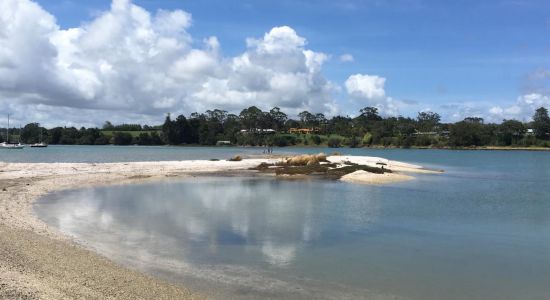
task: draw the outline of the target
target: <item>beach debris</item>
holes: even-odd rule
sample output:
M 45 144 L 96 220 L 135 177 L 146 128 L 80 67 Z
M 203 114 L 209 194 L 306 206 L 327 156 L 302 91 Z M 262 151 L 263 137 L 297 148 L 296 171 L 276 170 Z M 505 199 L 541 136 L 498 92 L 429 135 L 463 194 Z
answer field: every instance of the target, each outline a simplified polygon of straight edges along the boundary
M 387 166 L 387 163 L 380 161 L 379 160 L 376 164 L 376 165 L 380 165 L 382 170 L 383 169 L 384 169 L 385 166 Z
M 271 164 L 264 162 L 257 166 L 250 169 L 266 173 L 273 173 L 278 176 L 299 175 L 314 175 L 329 179 L 339 179 L 343 176 L 358 171 L 364 171 L 377 174 L 391 173 L 392 171 L 388 169 L 365 165 L 356 164 L 349 161 L 345 161 L 341 163 L 332 163 L 327 160 L 327 156 L 323 153 L 308 155 L 299 155 L 284 159 L 276 163 Z
M 242 157 L 238 155 L 237 155 L 233 157 L 228 160 L 229 161 L 242 161 Z
M 294 156 L 286 159 L 286 163 L 284 164 L 291 166 L 298 166 L 315 165 L 320 163 L 321 162 L 327 162 L 327 157 L 324 153 L 320 153 L 318 154 L 314 154 L 310 155 L 306 154 L 302 155 Z

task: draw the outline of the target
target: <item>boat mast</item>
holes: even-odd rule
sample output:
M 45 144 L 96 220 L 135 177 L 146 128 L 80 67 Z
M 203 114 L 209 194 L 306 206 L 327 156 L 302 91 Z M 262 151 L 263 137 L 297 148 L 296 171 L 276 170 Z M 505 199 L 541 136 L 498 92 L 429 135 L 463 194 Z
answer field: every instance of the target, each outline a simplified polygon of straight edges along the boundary
M 8 120 L 7 131 L 7 135 L 6 139 L 7 139 L 6 143 L 9 144 L 9 121 L 10 115 L 8 112 Z

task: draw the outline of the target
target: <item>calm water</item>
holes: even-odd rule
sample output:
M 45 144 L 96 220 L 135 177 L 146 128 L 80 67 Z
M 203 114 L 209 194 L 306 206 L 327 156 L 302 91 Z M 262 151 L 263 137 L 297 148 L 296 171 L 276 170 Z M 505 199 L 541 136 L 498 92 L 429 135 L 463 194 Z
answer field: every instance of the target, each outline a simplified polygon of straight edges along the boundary
M 159 146 L 75 146 L 51 145 L 46 148 L 35 148 L 27 147 L 22 150 L 4 150 L 0 149 L 0 162 L 43 162 L 47 163 L 52 162 L 83 162 L 90 163 L 113 162 L 163 161 L 187 160 L 204 159 L 227 159 L 237 154 L 248 155 L 262 154 L 264 149 L 259 147 L 251 147 L 247 148 L 237 147 L 181 147 Z
M 73 236 L 112 259 L 208 293 L 219 298 L 287 298 L 452 299 L 550 299 L 550 177 L 550 153 L 530 152 L 392 150 L 373 154 L 445 168 L 447 172 L 442 175 L 422 175 L 416 181 L 383 186 L 366 186 L 324 181 L 282 181 L 265 178 L 196 178 L 190 181 L 175 181 L 140 185 L 107 187 L 61 192 L 47 197 L 36 204 L 36 211 L 46 222 Z M 366 150 L 346 150 L 361 153 Z
M 40 162 L 44 163 L 55 162 L 83 162 L 90 163 L 113 162 L 162 161 L 205 159 L 227 159 L 236 155 L 258 155 L 263 154 L 264 148 L 260 147 L 183 147 L 157 146 L 63 146 L 51 145 L 46 148 L 33 148 L 27 147 L 22 150 L 0 150 L 0 162 Z M 323 152 L 329 154 L 336 151 L 344 154 L 378 156 L 404 161 L 419 162 L 426 164 L 439 163 L 447 164 L 449 159 L 459 159 L 463 156 L 447 155 L 451 153 L 463 153 L 464 157 L 476 159 L 484 157 L 475 153 L 479 151 L 465 152 L 457 151 L 398 149 L 359 149 L 341 148 L 337 149 L 331 148 L 305 148 L 287 147 L 287 148 L 274 148 L 274 154 L 318 153 Z M 499 156 L 507 154 L 494 152 Z M 528 152 L 522 155 L 529 155 Z

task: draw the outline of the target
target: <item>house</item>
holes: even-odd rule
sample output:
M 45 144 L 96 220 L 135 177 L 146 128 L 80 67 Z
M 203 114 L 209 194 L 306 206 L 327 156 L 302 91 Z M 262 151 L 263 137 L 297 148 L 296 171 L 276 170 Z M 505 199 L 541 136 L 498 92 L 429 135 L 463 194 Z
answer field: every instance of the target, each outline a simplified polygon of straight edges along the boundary
M 226 140 L 219 140 L 221 141 L 217 141 L 216 146 L 230 146 L 231 144 L 231 142 Z
M 290 128 L 289 131 L 289 133 L 309 134 L 318 132 L 321 130 L 318 128 Z
M 414 131 L 416 132 L 412 134 L 415 136 L 435 136 L 435 137 L 439 136 L 444 137 L 448 137 L 450 134 L 450 132 L 445 130 L 441 131 L 436 132 L 436 131 L 430 132 L 426 132 Z
M 262 134 L 274 134 L 277 132 L 273 129 L 264 129 L 257 128 L 249 130 L 245 129 L 240 130 L 241 134 L 247 134 L 251 132 L 251 133 Z

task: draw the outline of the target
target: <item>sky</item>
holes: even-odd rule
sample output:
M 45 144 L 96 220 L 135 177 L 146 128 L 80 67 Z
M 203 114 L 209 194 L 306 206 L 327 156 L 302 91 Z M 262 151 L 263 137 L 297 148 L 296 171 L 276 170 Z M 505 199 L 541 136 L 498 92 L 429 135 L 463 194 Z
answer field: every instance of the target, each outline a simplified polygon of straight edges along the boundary
M 47 126 L 97 126 L 108 120 L 114 123 L 161 123 L 167 113 L 188 115 L 193 112 L 217 108 L 238 114 L 242 109 L 254 104 L 264 110 L 277 106 L 292 116 L 304 110 L 328 115 L 357 115 L 360 108 L 375 105 L 383 115 L 415 117 L 419 111 L 437 111 L 446 122 L 459 121 L 466 117 L 482 117 L 491 122 L 513 119 L 528 121 L 539 106 L 550 108 L 550 2 L 541 0 L 447 1 L 415 0 L 316 0 L 243 1 L 221 0 L 104 0 L 88 1 L 66 0 L 0 0 L 0 112 L 11 114 L 15 123 L 37 122 Z

